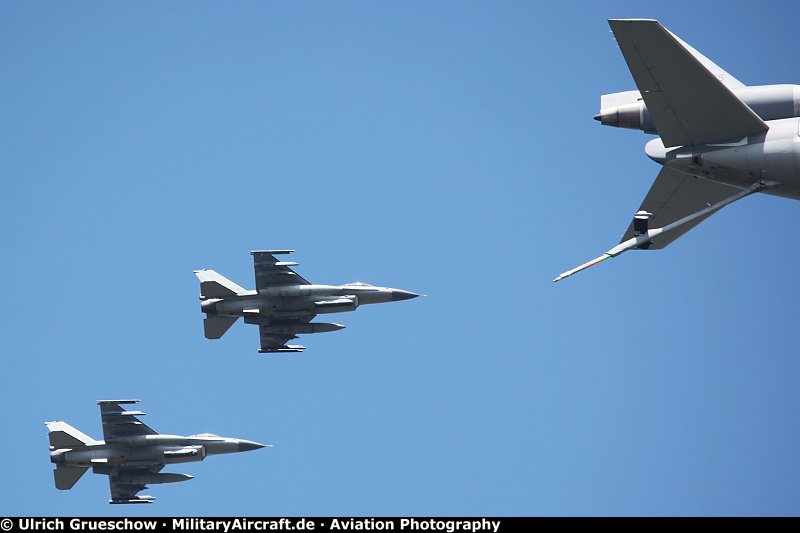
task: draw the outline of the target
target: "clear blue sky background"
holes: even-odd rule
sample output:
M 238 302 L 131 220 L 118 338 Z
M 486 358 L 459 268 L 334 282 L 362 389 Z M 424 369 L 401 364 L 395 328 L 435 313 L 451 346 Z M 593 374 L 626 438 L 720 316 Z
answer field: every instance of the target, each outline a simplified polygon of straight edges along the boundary
M 555 285 L 554 276 L 604 252 L 617 243 L 659 169 L 642 151 L 649 135 L 604 127 L 593 120 L 602 94 L 635 88 L 605 19 L 653 17 L 747 84 L 800 82 L 796 25 L 800 12 L 797 2 L 691 2 L 667 2 L 0 2 L 0 109 L 2 213 L 3 348 L 0 360 L 3 478 L 0 515 L 792 515 L 800 513 L 800 373 L 797 275 L 799 202 L 758 195 L 727 208 L 662 252 L 630 252 Z M 212 268 L 247 288 L 254 287 L 250 249 L 294 248 L 299 274 L 316 283 L 361 281 L 424 293 L 429 296 L 332 317 L 348 329 L 301 338 L 304 354 L 259 355 L 257 328 L 237 323 L 221 341 L 204 340 L 194 269 Z M 166 468 L 197 478 L 147 491 L 159 499 L 153 506 L 108 506 L 107 478 L 89 473 L 68 493 L 54 489 L 44 421 L 64 420 L 98 439 L 102 434 L 95 399 L 141 397 L 147 424 L 164 433 L 210 432 L 275 444 L 270 448 Z

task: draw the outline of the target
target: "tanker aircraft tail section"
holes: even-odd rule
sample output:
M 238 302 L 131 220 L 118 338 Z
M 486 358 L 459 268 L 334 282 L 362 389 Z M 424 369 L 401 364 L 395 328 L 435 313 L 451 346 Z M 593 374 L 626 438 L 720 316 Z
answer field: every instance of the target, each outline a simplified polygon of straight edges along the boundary
M 563 273 L 552 281 L 557 281 L 631 249 L 648 250 L 664 248 L 725 206 L 758 191 L 800 200 L 800 85 L 746 86 L 664 28 L 655 19 L 608 20 L 638 90 L 605 95 L 601 99 L 601 113 L 594 118 L 604 124 L 656 133 L 661 137 L 646 144 L 645 153 L 662 168 L 619 244 L 598 258 Z
M 764 121 L 735 95 L 722 81 L 709 70 L 669 32 L 654 20 L 610 20 L 609 23 L 648 111 L 666 147 L 703 144 L 723 140 L 740 138 L 765 131 L 769 128 Z

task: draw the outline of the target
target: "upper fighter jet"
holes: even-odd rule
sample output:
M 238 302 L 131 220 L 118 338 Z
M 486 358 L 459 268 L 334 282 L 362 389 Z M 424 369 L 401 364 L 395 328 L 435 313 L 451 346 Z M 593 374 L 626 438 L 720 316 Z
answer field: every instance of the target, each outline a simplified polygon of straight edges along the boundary
M 618 245 L 597 258 L 558 276 L 557 281 L 630 249 L 662 249 L 728 204 L 756 192 L 800 200 L 800 85 L 746 86 L 653 20 L 632 20 L 610 20 L 609 24 L 639 90 L 601 96 L 601 113 L 594 117 L 604 125 L 636 129 L 660 135 L 645 146 L 645 154 L 663 167 Z
M 246 323 L 259 325 L 261 345 L 259 352 L 298 352 L 304 350 L 305 346 L 285 344 L 291 340 L 297 338 L 297 334 L 306 334 L 335 331 L 346 327 L 335 323 L 309 323 L 317 314 L 353 311 L 360 305 L 405 300 L 417 297 L 417 294 L 404 290 L 374 286 L 359 282 L 336 286 L 312 284 L 288 267 L 298 263 L 278 261 L 274 255 L 290 253 L 294 250 L 251 251 L 254 261 L 256 290 L 246 290 L 211 269 L 194 271 L 201 283 L 201 311 L 207 315 L 204 321 L 205 338 L 218 340 L 239 317 L 243 317 Z
M 140 400 L 106 400 L 99 402 L 103 426 L 104 440 L 98 442 L 63 421 L 48 422 L 51 462 L 57 465 L 54 473 L 56 489 L 69 490 L 91 466 L 95 474 L 105 474 L 109 476 L 112 504 L 152 503 L 156 498 L 146 495 L 136 496 L 150 484 L 179 482 L 192 479 L 192 475 L 160 472 L 166 464 L 201 461 L 208 455 L 240 452 L 258 449 L 266 446 L 252 441 L 217 436 L 209 433 L 188 436 L 160 435 L 136 418 L 146 413 L 138 411 L 127 411 L 121 405 L 136 403 Z

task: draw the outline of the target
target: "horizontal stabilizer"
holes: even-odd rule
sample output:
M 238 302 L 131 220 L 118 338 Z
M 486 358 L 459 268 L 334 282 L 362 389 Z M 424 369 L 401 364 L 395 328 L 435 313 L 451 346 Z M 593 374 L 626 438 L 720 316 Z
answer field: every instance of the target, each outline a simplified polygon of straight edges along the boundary
M 733 94 L 731 87 L 719 79 L 709 63 L 701 60 L 679 40 L 655 20 L 610 20 L 609 23 L 650 115 L 666 147 L 701 144 L 742 137 L 766 131 L 768 127 L 752 110 Z
M 53 421 L 55 422 L 47 422 L 46 425 L 50 431 L 49 436 L 50 445 L 55 449 L 68 448 L 72 448 L 85 445 L 89 443 L 96 442 L 92 438 L 66 423 Z
M 204 325 L 204 334 L 207 339 L 220 339 L 224 334 L 236 321 L 239 317 L 222 317 L 211 315 L 204 319 L 203 323 Z
M 216 272 L 212 270 L 199 270 L 194 272 L 201 283 L 201 298 L 207 299 L 210 298 L 216 298 L 235 295 L 247 292 L 245 289 Z
M 641 95 L 638 90 L 632 90 L 623 92 L 601 95 L 601 102 L 600 107 L 601 109 L 614 108 L 625 105 L 642 101 Z
M 78 467 L 59 465 L 53 470 L 56 488 L 60 490 L 67 490 L 71 489 L 88 469 L 87 467 Z

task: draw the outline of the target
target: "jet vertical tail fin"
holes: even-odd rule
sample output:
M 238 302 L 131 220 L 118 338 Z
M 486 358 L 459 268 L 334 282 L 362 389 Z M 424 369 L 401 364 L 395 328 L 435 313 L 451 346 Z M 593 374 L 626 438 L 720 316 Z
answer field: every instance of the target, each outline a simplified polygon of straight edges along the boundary
M 79 467 L 59 465 L 53 470 L 56 488 L 60 490 L 67 490 L 71 489 L 88 469 L 87 467 Z
M 216 272 L 212 270 L 198 270 L 194 272 L 201 283 L 201 299 L 215 298 L 235 295 L 247 292 L 245 289 Z
M 90 437 L 65 422 L 53 421 L 55 422 L 47 422 L 46 425 L 50 431 L 49 436 L 50 446 L 55 449 L 64 448 L 72 448 L 85 445 L 96 441 Z
M 49 432 L 49 438 L 51 450 L 67 448 L 78 448 L 97 441 L 66 423 L 62 421 L 45 422 Z M 55 487 L 60 490 L 69 490 L 81 477 L 88 468 L 58 465 L 54 472 Z
M 204 334 L 207 339 L 220 339 L 224 334 L 238 319 L 238 317 L 224 317 L 209 315 L 203 320 L 204 330 Z

